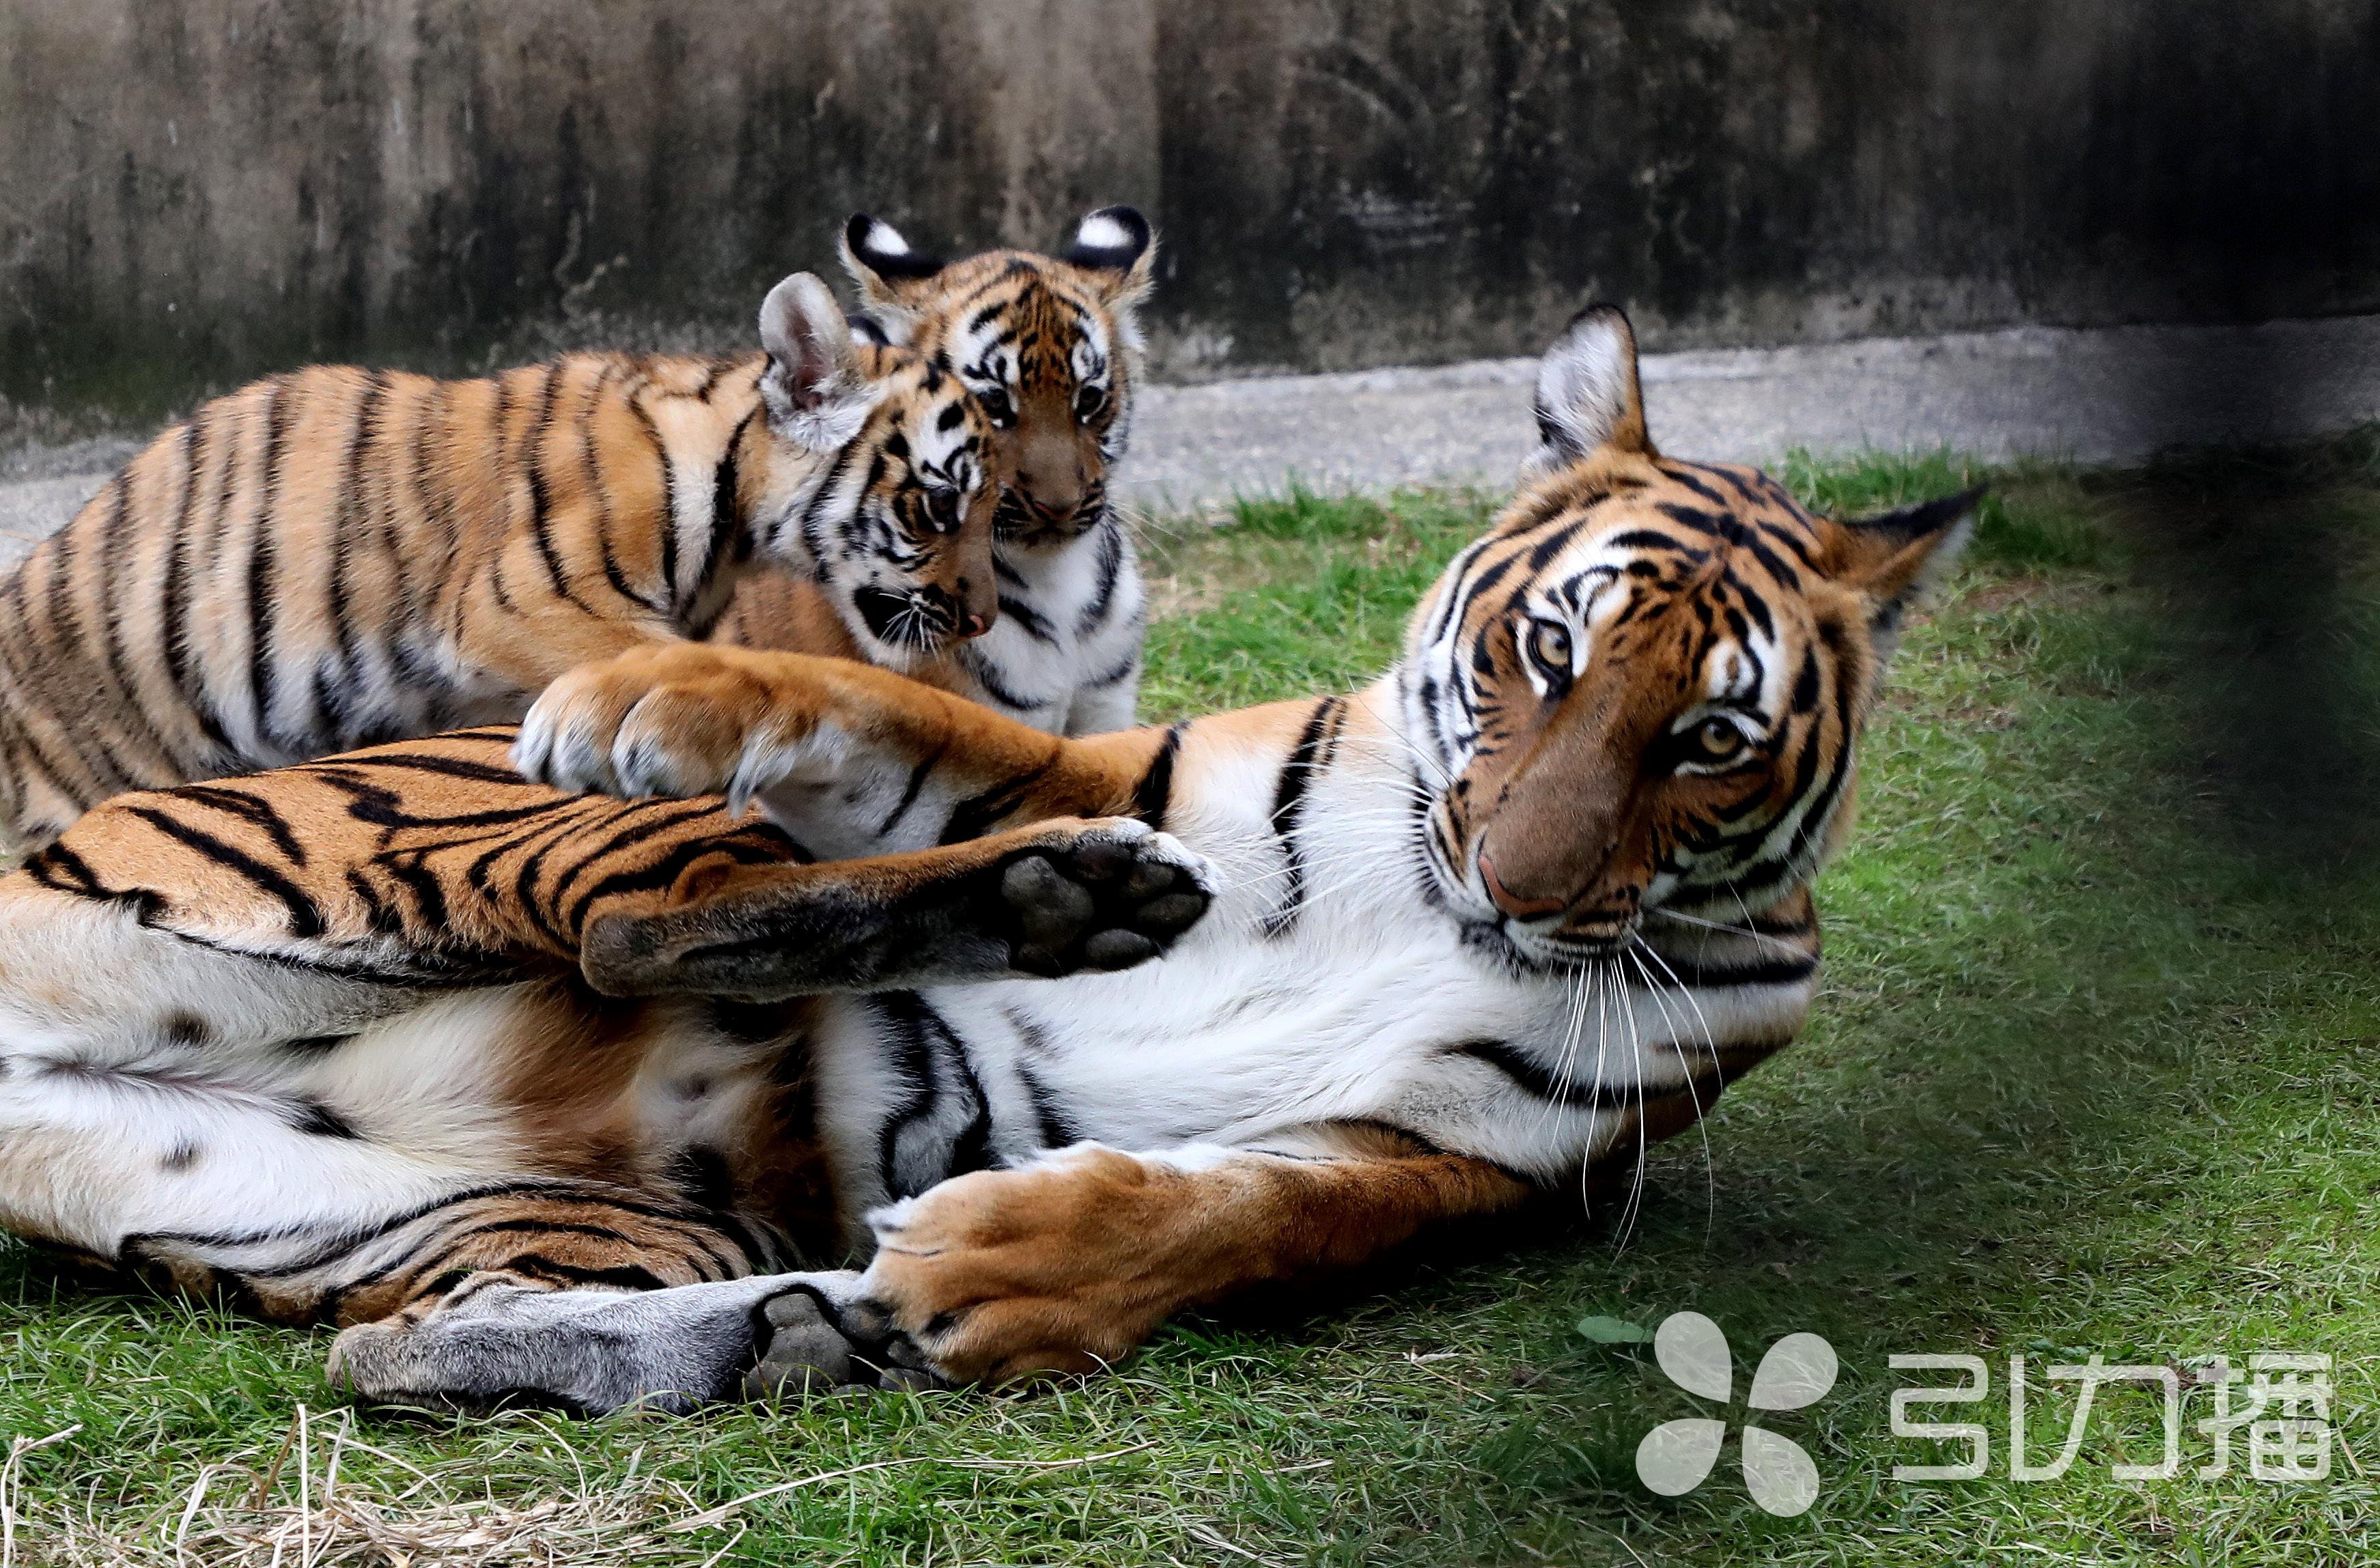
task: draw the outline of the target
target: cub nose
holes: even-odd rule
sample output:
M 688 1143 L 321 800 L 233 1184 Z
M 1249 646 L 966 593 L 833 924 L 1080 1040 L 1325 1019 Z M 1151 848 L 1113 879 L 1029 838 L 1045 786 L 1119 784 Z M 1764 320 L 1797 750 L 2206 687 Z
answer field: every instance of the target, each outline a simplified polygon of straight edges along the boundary
M 1020 471 L 1017 477 L 1019 490 L 1031 509 L 1050 520 L 1062 521 L 1072 516 L 1080 504 L 1081 495 L 1079 487 L 1042 481 L 1030 472 Z

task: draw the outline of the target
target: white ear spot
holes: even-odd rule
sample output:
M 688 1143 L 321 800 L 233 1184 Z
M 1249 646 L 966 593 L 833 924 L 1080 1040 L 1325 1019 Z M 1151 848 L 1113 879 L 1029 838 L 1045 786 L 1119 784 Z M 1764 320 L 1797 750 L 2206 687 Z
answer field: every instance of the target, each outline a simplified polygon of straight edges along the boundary
M 1094 250 L 1109 250 L 1124 249 L 1134 244 L 1135 237 L 1123 225 L 1103 213 L 1095 213 L 1085 220 L 1079 227 L 1075 239 L 1075 246 L 1081 249 Z
M 904 237 L 890 225 L 880 220 L 871 220 L 860 249 L 867 252 L 890 256 L 906 255 L 911 249 Z

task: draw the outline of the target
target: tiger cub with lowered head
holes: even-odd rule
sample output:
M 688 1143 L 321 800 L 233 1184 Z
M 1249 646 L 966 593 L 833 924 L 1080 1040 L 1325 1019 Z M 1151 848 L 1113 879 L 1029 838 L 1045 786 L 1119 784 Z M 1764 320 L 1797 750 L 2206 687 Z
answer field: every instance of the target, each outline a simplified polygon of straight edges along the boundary
M 848 222 L 841 252 L 872 324 L 889 339 L 954 372 L 984 406 L 1002 463 L 993 549 L 1001 616 L 991 632 L 931 659 L 892 662 L 892 667 L 1052 733 L 1079 735 L 1122 728 L 1135 721 L 1145 595 L 1124 522 L 1109 502 L 1109 472 L 1124 453 L 1141 339 L 1135 311 L 1149 290 L 1155 255 L 1149 224 L 1129 206 L 1090 213 L 1059 258 L 1003 249 L 949 263 L 912 247 L 892 225 L 860 213 Z M 791 639 L 779 627 L 801 624 L 800 605 L 823 590 L 781 573 L 757 573 L 742 585 L 715 640 L 809 652 L 841 651 Z
M 279 1317 L 340 1322 L 336 1375 L 369 1396 L 475 1400 L 530 1390 L 590 1411 L 638 1400 L 678 1406 L 796 1384 L 990 1379 L 1112 1362 L 1182 1307 L 1372 1257 L 1431 1225 L 1508 1209 L 1627 1164 L 1797 1033 L 1815 989 L 1820 941 L 1810 881 L 1848 830 L 1859 739 L 1906 606 L 1964 538 L 1972 493 L 1858 522 L 1813 516 L 1757 470 L 1669 458 L 1646 435 L 1629 327 L 1608 308 L 1584 315 L 1546 357 L 1533 477 L 1416 608 L 1400 661 L 1371 687 L 1120 734 L 1062 739 L 898 675 L 842 661 L 679 642 L 564 675 L 513 730 L 462 734 L 105 805 L 0 886 L 0 1224 L 115 1265 L 151 1267 Z
M 773 564 L 815 582 L 795 630 L 813 648 L 899 664 L 987 630 L 1000 611 L 990 541 L 995 495 L 990 425 L 964 383 L 931 355 L 856 340 L 827 286 L 803 273 L 779 283 L 760 309 L 761 353 L 737 359 L 579 354 L 474 381 L 320 366 L 261 381 L 212 402 L 155 440 L 0 587 L 0 835 L 38 849 L 98 801 L 124 791 L 246 772 L 358 746 L 517 715 L 561 671 L 635 646 L 707 633 L 755 564 Z

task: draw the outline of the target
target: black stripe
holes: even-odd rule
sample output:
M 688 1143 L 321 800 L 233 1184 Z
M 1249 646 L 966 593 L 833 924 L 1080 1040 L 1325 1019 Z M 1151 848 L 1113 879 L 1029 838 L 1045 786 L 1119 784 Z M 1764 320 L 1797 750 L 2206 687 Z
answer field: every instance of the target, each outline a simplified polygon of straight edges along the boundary
M 188 617 L 188 556 L 192 530 L 199 519 L 194 505 L 212 441 L 216 404 L 202 406 L 184 431 L 186 483 L 173 528 L 165 567 L 159 634 L 169 680 L 184 700 L 215 754 L 208 762 L 217 766 L 231 764 L 240 754 L 220 724 L 213 702 L 203 682 L 191 679 Z M 224 468 L 227 476 L 236 459 L 236 452 L 225 455 Z M 220 511 L 219 499 L 208 517 Z M 191 772 L 210 771 L 204 764 Z
M 284 1119 L 292 1130 L 303 1135 L 346 1140 L 360 1140 L 361 1135 L 347 1119 L 324 1102 L 310 1098 L 300 1098 L 284 1107 Z
M 889 835 L 897 826 L 918 799 L 927 778 L 944 755 L 948 743 L 946 738 L 929 755 L 923 759 L 911 770 L 901 799 L 893 809 L 880 825 L 876 835 L 882 837 Z
M 660 567 L 664 591 L 673 614 L 683 614 L 684 600 L 677 582 L 678 517 L 674 468 L 661 433 L 642 402 L 638 390 L 628 395 L 626 404 L 650 444 L 662 478 L 662 511 L 660 527 Z
M 1186 721 L 1170 725 L 1163 741 L 1134 790 L 1133 814 L 1155 830 L 1163 830 L 1171 797 L 1175 762 Z
M 714 470 L 711 507 L 711 532 L 698 579 L 698 589 L 689 601 L 714 581 L 731 554 L 738 560 L 758 542 L 745 537 L 743 521 L 737 511 L 737 494 L 740 485 L 740 444 L 757 412 L 757 407 L 737 423 Z M 741 540 L 744 549 L 730 551 Z
M 953 651 L 957 662 L 967 674 L 977 681 L 991 702 L 1019 712 L 1032 712 L 1051 706 L 1051 702 L 1037 700 L 1017 692 L 1006 685 L 990 660 L 979 653 L 973 643 L 960 643 Z
M 1817 956 L 1775 957 L 1737 966 L 1700 964 L 1664 954 L 1660 961 L 1668 967 L 1665 976 L 1687 986 L 1701 987 L 1774 985 L 1791 984 L 1806 978 L 1819 966 Z
M 343 742 L 351 732 L 349 725 L 358 710 L 358 648 L 347 604 L 347 573 L 365 476 L 365 461 L 379 434 L 378 411 L 387 394 L 386 372 L 372 371 L 348 438 L 347 455 L 332 532 L 328 606 L 345 693 L 325 693 L 319 670 L 316 677 L 318 733 L 326 708 L 336 711 L 330 737 L 334 743 Z
M 1136 648 L 1111 670 L 1094 676 L 1083 683 L 1083 689 L 1100 690 L 1111 688 L 1137 674 L 1141 667 L 1141 653 Z
M 268 800 L 235 790 L 211 785 L 189 785 L 173 791 L 175 797 L 210 806 L 241 819 L 265 833 L 283 855 L 295 865 L 303 866 L 309 861 L 305 847 L 291 831 L 281 812 Z
M 123 697 L 130 718 L 154 754 L 169 769 L 180 772 L 179 759 L 149 711 L 124 652 L 120 610 L 132 587 L 122 566 L 125 527 L 128 511 L 129 470 L 112 480 L 113 501 L 101 542 L 100 606 L 104 650 L 109 671 Z
M 530 493 L 530 518 L 532 536 L 554 594 L 591 616 L 599 614 L 575 593 L 549 527 L 551 498 L 544 468 L 545 444 L 552 424 L 555 397 L 565 365 L 558 361 L 544 366 L 539 409 L 527 438 L 527 480 Z
M 1014 1068 L 1035 1111 L 1037 1141 L 1043 1149 L 1063 1149 L 1082 1140 L 1082 1133 L 1052 1091 L 1020 1062 Z
M 280 872 L 231 845 L 156 808 L 133 805 L 125 808 L 161 833 L 239 874 L 283 903 L 288 912 L 292 935 L 305 940 L 320 936 L 326 928 L 321 911 L 307 893 Z
M 1718 1087 L 1711 1082 L 1713 1075 L 1691 1075 L 1685 1084 L 1667 1088 L 1633 1083 L 1605 1085 L 1599 1078 L 1591 1084 L 1557 1076 L 1503 1039 L 1479 1039 L 1458 1042 L 1443 1048 L 1447 1053 L 1473 1057 L 1499 1070 L 1531 1096 L 1566 1106 L 1587 1106 L 1601 1110 L 1636 1109 L 1647 1094 L 1657 1097 Z
M 1007 816 L 1031 787 L 1056 764 L 1054 752 L 1050 760 L 1032 771 L 1011 778 L 954 806 L 937 842 L 944 846 L 979 837 Z
M 586 483 L 596 507 L 597 541 L 607 582 L 619 596 L 652 614 L 665 616 L 672 613 L 671 596 L 665 580 L 660 604 L 646 597 L 630 584 L 618 559 L 613 538 L 613 517 L 609 492 L 597 459 L 592 429 L 605 391 L 620 366 L 615 362 L 607 362 L 589 389 L 577 420 Z M 661 531 L 664 541 L 670 530 L 665 525 Z
M 1111 611 L 1125 557 L 1125 543 L 1121 527 L 1111 513 L 1102 520 L 1099 549 L 1099 581 L 1093 596 L 1079 615 L 1076 629 L 1077 638 L 1087 638 L 1105 621 Z
M 285 608 L 278 603 L 274 582 L 275 554 L 274 532 L 282 456 L 286 434 L 282 404 L 286 383 L 277 378 L 268 385 L 267 439 L 263 456 L 262 489 L 249 560 L 247 590 L 249 627 L 249 688 L 259 741 L 268 747 L 279 744 L 270 720 L 275 675 L 272 666 L 273 618 Z
M 1268 938 L 1277 938 L 1289 930 L 1300 914 L 1305 895 L 1305 866 L 1295 830 L 1311 777 L 1318 769 L 1318 756 L 1325 736 L 1336 723 L 1344 700 L 1333 696 L 1318 702 L 1281 770 L 1277 782 L 1270 822 L 1284 858 L 1286 890 L 1281 903 L 1262 922 Z
M 1014 621 L 1031 638 L 1045 644 L 1055 644 L 1056 634 L 1047 619 L 1025 601 L 1007 595 L 1000 595 L 998 601 L 1001 613 Z

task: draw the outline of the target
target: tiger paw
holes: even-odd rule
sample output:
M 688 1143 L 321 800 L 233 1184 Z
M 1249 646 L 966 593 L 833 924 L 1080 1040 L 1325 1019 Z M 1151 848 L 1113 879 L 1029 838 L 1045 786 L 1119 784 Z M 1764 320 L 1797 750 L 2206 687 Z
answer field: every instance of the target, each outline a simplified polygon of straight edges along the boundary
M 1162 1166 L 1094 1144 L 1086 1143 L 1019 1169 L 969 1173 L 868 1215 L 880 1247 L 840 1314 L 846 1329 L 889 1364 L 914 1366 L 953 1382 L 1002 1382 L 1044 1374 L 1085 1374 L 1119 1362 L 1207 1282 L 1169 1267 L 1166 1240 L 1184 1221 L 1183 1180 Z
M 1206 913 L 1214 893 L 1204 861 L 1171 837 L 1130 818 L 1090 822 L 1050 842 L 1014 853 L 999 869 L 996 896 L 1004 906 L 1012 966 L 1023 973 L 1053 978 L 1087 969 L 1107 971 L 1130 967 L 1159 956 Z

